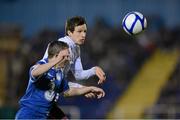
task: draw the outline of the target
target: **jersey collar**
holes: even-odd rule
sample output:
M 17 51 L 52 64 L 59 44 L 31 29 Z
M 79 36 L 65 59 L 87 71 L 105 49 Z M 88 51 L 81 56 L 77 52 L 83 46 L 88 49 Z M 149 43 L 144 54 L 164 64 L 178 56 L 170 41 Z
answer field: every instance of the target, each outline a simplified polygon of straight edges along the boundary
M 71 45 L 76 46 L 75 42 L 68 36 L 66 36 L 66 37 Z

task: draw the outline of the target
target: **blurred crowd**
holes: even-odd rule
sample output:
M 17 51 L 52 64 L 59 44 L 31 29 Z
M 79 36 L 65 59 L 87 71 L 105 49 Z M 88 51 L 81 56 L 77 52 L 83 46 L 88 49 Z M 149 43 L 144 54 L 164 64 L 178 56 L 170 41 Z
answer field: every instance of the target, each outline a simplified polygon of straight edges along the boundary
M 121 96 L 131 81 L 133 77 L 143 64 L 151 55 L 155 49 L 160 48 L 167 52 L 173 49 L 180 49 L 180 28 L 168 29 L 162 25 L 157 29 L 151 28 L 142 34 L 136 36 L 136 37 L 127 35 L 120 27 L 111 27 L 104 19 L 100 18 L 96 20 L 95 25 L 88 28 L 88 34 L 86 42 L 81 48 L 81 52 L 84 69 L 89 68 L 95 65 L 101 66 L 105 71 L 107 75 L 107 82 L 102 86 L 106 92 L 106 97 L 100 101 L 97 102 L 92 105 L 92 103 L 87 104 L 88 101 L 85 99 L 81 100 L 81 104 L 76 101 L 80 100 L 79 97 L 70 99 L 69 102 L 64 102 L 64 104 L 75 104 L 82 108 L 81 112 L 83 113 L 84 117 L 88 118 L 88 114 L 91 118 L 104 118 L 106 113 L 109 111 L 114 102 L 117 97 Z M 20 97 L 24 94 L 28 81 L 29 71 L 30 66 L 42 58 L 47 46 L 50 41 L 55 40 L 64 35 L 64 28 L 57 30 L 46 28 L 40 31 L 36 34 L 32 36 L 27 38 L 22 36 L 23 32 L 21 27 L 17 25 L 0 25 L 0 39 L 7 47 L 1 46 L 0 50 L 0 54 L 1 58 L 4 58 L 7 63 L 7 72 L 5 81 L 7 81 L 5 85 L 5 91 L 4 97 L 2 101 L 1 106 L 8 106 L 12 107 L 16 109 L 18 106 L 18 101 Z M 167 84 L 163 89 L 160 97 L 157 104 L 164 105 L 163 107 L 167 108 L 167 110 L 172 109 L 180 109 L 175 107 L 180 104 L 180 91 L 179 87 L 180 73 L 180 64 L 178 64 L 176 71 L 172 75 L 172 76 Z M 90 85 L 96 85 L 97 81 L 96 76 L 85 82 L 80 82 L 81 84 Z M 83 106 L 88 106 L 90 110 L 95 110 L 96 107 L 96 114 L 90 114 Z M 164 116 L 161 114 L 157 114 L 154 118 L 161 118 Z M 69 79 L 74 81 L 70 72 Z M 146 116 L 151 113 L 149 109 Z M 169 114 L 166 110 L 163 114 Z M 153 23 L 149 23 L 156 27 Z M 102 105 L 106 103 L 106 106 Z M 164 115 L 166 117 L 169 115 Z
M 180 57 L 178 61 L 178 63 L 174 71 L 170 77 L 168 81 L 164 87 L 163 87 L 157 102 L 155 105 L 147 109 L 147 111 L 145 111 L 145 117 L 147 118 L 149 117 L 155 119 L 179 119 L 180 117 Z

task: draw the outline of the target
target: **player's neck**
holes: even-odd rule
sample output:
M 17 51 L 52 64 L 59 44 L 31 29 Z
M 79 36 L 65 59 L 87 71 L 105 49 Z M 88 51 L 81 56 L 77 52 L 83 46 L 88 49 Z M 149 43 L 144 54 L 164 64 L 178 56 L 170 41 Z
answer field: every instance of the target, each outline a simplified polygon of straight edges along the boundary
M 74 39 L 72 37 L 68 36 L 68 38 L 74 43 L 72 44 L 76 44 Z

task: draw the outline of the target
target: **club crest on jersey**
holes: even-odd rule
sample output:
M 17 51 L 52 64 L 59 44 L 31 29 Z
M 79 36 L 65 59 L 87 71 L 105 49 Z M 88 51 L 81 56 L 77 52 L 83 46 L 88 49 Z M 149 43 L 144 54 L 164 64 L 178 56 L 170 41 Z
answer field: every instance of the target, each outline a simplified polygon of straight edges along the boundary
M 47 90 L 49 91 L 45 91 L 44 96 L 47 101 L 52 101 L 55 95 L 55 92 L 51 90 Z
M 56 78 L 59 82 L 61 78 L 60 73 L 56 73 Z

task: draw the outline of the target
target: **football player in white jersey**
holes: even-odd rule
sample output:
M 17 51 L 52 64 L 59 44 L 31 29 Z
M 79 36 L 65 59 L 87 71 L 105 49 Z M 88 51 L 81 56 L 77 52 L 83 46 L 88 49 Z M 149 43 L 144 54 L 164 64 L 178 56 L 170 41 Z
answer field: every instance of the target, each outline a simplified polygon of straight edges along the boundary
M 87 27 L 87 26 L 86 22 L 84 18 L 80 16 L 76 16 L 67 20 L 66 23 L 65 30 L 66 36 L 58 39 L 58 41 L 61 41 L 65 42 L 69 45 L 70 57 L 70 64 L 67 65 L 65 70 L 65 74 L 67 74 L 67 73 L 70 69 L 74 75 L 75 79 L 78 80 L 83 80 L 87 79 L 92 76 L 95 75 L 97 75 L 99 79 L 98 84 L 100 84 L 104 82 L 106 78 L 105 74 L 101 68 L 97 66 L 90 68 L 92 69 L 84 70 L 81 62 L 80 49 L 80 45 L 83 45 L 86 39 Z M 81 87 L 81 85 L 70 82 L 69 84 L 73 86 Z M 46 52 L 43 58 L 46 58 L 47 56 L 47 49 Z
M 80 45 L 83 45 L 86 39 L 87 27 L 87 26 L 86 22 L 84 18 L 80 16 L 76 16 L 71 18 L 66 21 L 65 30 L 65 34 L 67 34 L 63 37 L 58 39 L 58 41 L 62 41 L 68 44 L 70 53 L 70 60 L 69 64 L 65 66 L 64 71 L 65 77 L 70 69 L 76 80 L 83 80 L 87 79 L 92 76 L 96 75 L 99 79 L 98 84 L 100 84 L 104 82 L 106 78 L 104 71 L 99 67 L 97 66 L 90 68 L 92 69 L 84 70 L 81 62 L 80 49 Z M 57 114 L 61 114 L 62 117 L 64 114 L 58 106 L 54 106 L 49 115 L 50 120 L 55 118 L 56 119 L 60 117 L 56 116 Z M 69 86 L 76 87 L 82 87 L 84 86 L 77 83 L 69 82 L 68 81 Z M 92 93 L 88 93 L 84 95 L 88 98 L 92 98 L 96 97 L 96 95 Z M 47 49 L 43 58 L 43 59 L 47 58 L 48 54 L 47 55 L 48 47 Z

